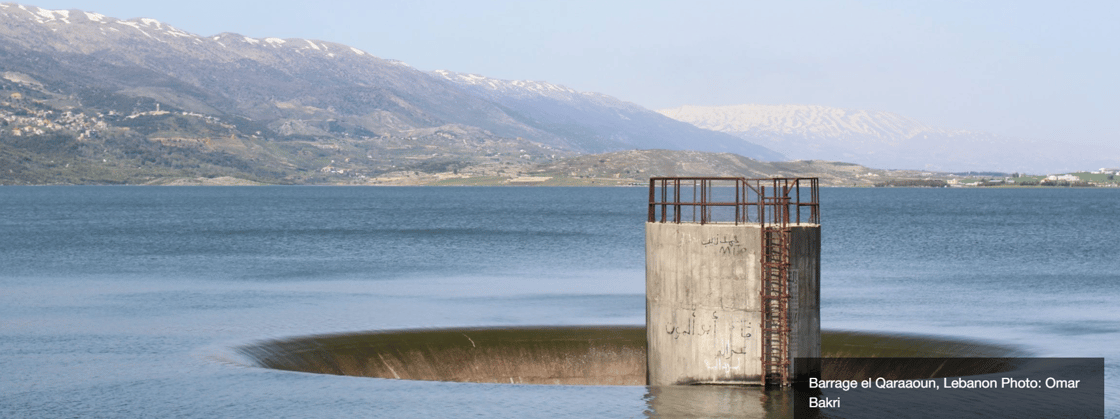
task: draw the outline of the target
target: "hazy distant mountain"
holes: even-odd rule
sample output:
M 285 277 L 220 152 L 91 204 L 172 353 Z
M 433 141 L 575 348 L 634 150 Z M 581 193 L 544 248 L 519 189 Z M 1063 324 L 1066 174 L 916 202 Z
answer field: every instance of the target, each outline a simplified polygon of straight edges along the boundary
M 1004 137 L 988 133 L 934 128 L 895 113 L 796 105 L 735 105 L 714 107 L 690 106 L 659 110 L 663 115 L 704 128 L 728 133 L 782 153 L 791 158 L 843 161 L 884 169 L 920 169 L 942 171 L 1001 171 L 1042 172 L 1094 168 L 1103 163 L 1074 158 L 1071 154 L 1061 152 L 1059 144 Z
M 783 160 L 785 156 L 754 144 L 738 140 L 730 135 L 698 128 L 690 124 L 680 122 L 639 106 L 604 94 L 578 91 L 564 86 L 538 81 L 515 81 L 494 79 L 479 75 L 457 73 L 439 69 L 433 73 L 501 106 L 517 120 L 530 126 L 568 139 L 570 147 L 590 152 L 602 152 L 626 149 L 661 149 L 729 152 L 761 160 Z

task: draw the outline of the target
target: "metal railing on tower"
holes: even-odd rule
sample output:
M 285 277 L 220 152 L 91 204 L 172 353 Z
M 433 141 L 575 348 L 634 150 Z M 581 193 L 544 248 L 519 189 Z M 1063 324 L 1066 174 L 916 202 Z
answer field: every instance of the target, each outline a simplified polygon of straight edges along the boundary
M 752 178 L 730 177 L 650 177 L 648 221 L 664 223 L 729 223 L 740 224 L 765 222 L 767 207 L 783 206 L 789 215 L 789 224 L 820 224 L 818 178 Z M 777 202 L 773 198 L 788 197 L 788 202 Z

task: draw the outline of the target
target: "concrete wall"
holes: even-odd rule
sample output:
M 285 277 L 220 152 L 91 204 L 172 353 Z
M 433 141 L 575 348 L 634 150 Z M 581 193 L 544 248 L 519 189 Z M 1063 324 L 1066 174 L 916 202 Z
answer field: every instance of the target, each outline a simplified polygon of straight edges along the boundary
M 646 223 L 648 383 L 654 385 L 697 384 L 756 384 L 761 383 L 761 282 L 761 229 L 759 225 Z M 820 356 L 819 323 L 819 225 L 794 227 L 793 232 L 791 279 L 797 283 L 796 312 L 791 311 L 791 326 L 793 330 L 791 361 L 794 356 Z
M 820 230 L 819 225 L 793 227 L 791 233 L 791 265 L 790 269 L 791 293 L 791 348 L 790 361 L 793 362 L 795 358 L 821 358 L 820 303 Z M 795 371 L 791 369 L 792 376 L 796 380 L 799 376 L 806 380 L 810 371 Z M 819 365 L 812 365 L 811 370 L 819 371 Z
M 410 330 L 326 336 L 314 336 L 271 341 L 239 349 L 263 367 L 292 371 L 394 379 L 494 383 L 569 385 L 645 385 L 645 329 L 641 327 L 591 326 L 489 329 Z

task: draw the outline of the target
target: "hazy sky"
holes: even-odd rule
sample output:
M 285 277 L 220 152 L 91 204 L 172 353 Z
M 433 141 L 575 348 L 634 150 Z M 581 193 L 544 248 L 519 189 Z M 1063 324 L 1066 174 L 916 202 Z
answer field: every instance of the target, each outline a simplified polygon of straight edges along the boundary
M 279 0 L 258 1 L 46 0 L 27 4 L 52 9 L 79 9 L 121 18 L 150 17 L 202 36 L 231 31 L 252 37 L 306 38 L 345 43 L 383 58 L 401 60 L 421 70 L 443 69 L 505 79 L 541 80 L 610 95 L 653 109 L 684 105 L 805 104 L 896 112 L 936 127 L 984 131 L 1025 138 L 1087 144 L 1120 144 L 1120 2 L 946 1 L 653 1 L 568 0 L 460 1 L 301 1 Z

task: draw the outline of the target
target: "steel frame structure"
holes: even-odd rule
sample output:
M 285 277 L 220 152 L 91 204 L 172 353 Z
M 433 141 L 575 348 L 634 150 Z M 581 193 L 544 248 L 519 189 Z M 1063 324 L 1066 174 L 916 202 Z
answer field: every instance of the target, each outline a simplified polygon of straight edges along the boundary
M 819 183 L 817 178 L 752 178 L 730 177 L 650 177 L 648 222 L 673 223 L 732 223 L 736 224 L 753 223 L 766 223 L 768 214 L 773 218 L 773 208 L 779 205 L 786 207 L 788 223 L 802 223 L 819 224 Z M 779 202 L 774 200 L 782 197 L 789 198 L 788 202 Z

